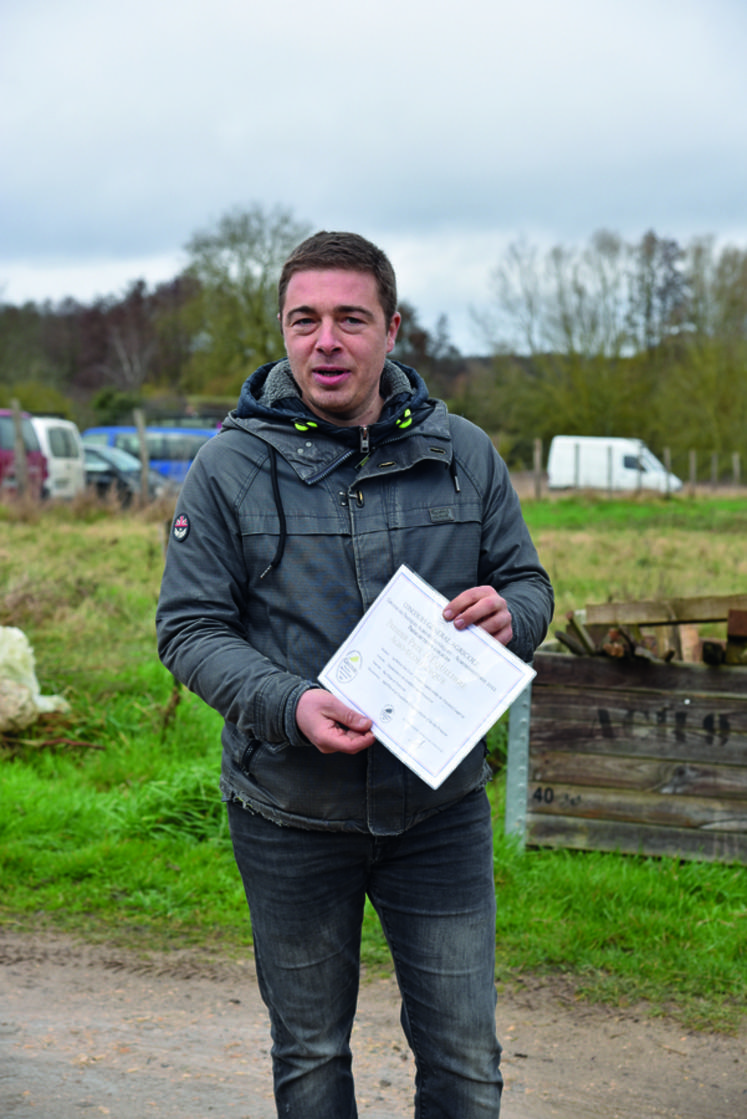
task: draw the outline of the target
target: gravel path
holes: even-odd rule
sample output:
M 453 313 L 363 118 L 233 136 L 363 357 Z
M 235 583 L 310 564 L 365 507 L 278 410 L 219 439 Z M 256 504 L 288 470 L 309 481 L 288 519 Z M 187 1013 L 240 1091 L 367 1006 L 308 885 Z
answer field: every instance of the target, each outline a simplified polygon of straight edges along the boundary
M 0 1118 L 5 1119 L 76 1119 L 104 1115 L 117 1119 L 274 1119 L 269 1067 L 267 1019 L 257 992 L 251 958 L 236 962 L 208 960 L 193 953 L 173 952 L 143 962 L 110 946 L 89 946 L 62 937 L 23 937 L 0 930 Z M 561 985 L 537 982 L 500 996 L 497 1019 L 504 1050 L 504 1119 L 747 1119 L 747 1030 L 734 1037 L 689 1032 L 674 1023 L 629 1010 L 624 1013 L 578 1003 Z M 399 1026 L 397 991 L 391 979 L 364 981 L 353 1042 L 360 1119 L 405 1119 L 412 1116 L 412 1063 Z

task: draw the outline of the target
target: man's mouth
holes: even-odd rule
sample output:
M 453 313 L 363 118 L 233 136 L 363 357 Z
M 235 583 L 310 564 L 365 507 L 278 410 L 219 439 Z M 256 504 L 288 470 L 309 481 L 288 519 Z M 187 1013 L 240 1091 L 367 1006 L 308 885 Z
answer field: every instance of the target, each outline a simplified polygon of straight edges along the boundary
M 345 368 L 333 367 L 315 367 L 313 371 L 315 379 L 323 384 L 335 384 L 349 375 L 349 370 Z

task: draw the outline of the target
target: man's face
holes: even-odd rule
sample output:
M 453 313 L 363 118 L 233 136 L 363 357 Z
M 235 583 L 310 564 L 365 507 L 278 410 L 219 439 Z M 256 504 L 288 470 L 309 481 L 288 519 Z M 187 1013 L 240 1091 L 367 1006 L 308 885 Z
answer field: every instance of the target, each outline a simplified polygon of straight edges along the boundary
M 383 403 L 379 390 L 379 382 L 386 356 L 393 349 L 400 320 L 399 313 L 387 324 L 373 274 L 344 269 L 299 271 L 290 278 L 281 317 L 281 325 L 290 366 L 304 402 L 319 417 L 341 426 L 364 426 L 378 420 Z

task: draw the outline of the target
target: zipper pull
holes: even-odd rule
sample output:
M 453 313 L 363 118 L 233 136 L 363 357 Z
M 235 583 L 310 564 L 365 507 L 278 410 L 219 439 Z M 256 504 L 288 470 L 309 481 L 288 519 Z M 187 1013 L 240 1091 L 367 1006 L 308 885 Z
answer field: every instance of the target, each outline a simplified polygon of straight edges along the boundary
M 360 438 L 360 451 L 367 455 L 370 450 L 370 446 L 369 427 L 366 425 L 359 428 Z

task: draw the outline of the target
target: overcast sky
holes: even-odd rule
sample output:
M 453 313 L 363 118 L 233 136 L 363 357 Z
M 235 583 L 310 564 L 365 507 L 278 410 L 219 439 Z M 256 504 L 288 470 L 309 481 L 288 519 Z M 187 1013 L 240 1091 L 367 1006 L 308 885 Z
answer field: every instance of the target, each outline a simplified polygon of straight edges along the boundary
M 745 0 L 366 0 L 344 5 L 340 0 L 126 0 L 0 0 L 0 297 L 9 302 L 118 294 L 140 276 L 152 283 L 174 276 L 184 262 L 184 243 L 236 206 L 286 207 L 314 228 L 352 229 L 372 238 L 388 252 L 398 273 L 400 294 L 414 304 L 430 328 L 441 311 L 448 315 L 453 338 L 464 351 L 480 349 L 469 311 L 487 306 L 490 273 L 507 244 L 521 236 L 541 244 L 581 244 L 602 227 L 635 241 L 648 229 L 684 241 L 706 233 L 743 246 L 747 241 L 747 8 Z

